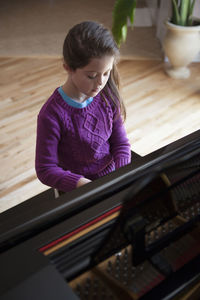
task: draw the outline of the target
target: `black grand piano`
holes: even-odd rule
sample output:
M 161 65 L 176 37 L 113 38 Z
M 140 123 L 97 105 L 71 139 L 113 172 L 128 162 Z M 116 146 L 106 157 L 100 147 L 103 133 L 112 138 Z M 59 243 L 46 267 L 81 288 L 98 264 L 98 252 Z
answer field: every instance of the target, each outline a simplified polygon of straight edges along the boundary
M 55 198 L 54 190 L 50 189 L 2 213 L 0 219 L 0 300 L 7 300 L 74 299 L 122 299 L 126 300 L 133 299 L 200 299 L 200 130 L 191 134 L 152 153 L 143 157 L 132 152 L 132 163 L 126 166 L 78 189 Z

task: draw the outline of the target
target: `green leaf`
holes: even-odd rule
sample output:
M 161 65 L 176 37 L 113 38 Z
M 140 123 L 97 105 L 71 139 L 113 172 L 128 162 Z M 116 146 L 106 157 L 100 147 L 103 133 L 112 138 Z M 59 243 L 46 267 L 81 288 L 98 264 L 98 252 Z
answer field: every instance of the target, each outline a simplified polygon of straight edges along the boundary
M 190 1 L 189 9 L 187 21 L 188 26 L 191 26 L 192 24 L 192 20 L 193 22 L 192 18 L 194 7 L 194 3 L 195 5 L 196 0 L 192 0 L 194 1 Z
M 136 2 L 138 1 L 134 0 L 136 1 L 132 1 L 128 0 L 131 2 L 131 5 L 129 9 L 129 15 L 128 16 L 131 24 L 133 25 L 134 23 L 134 19 L 136 7 Z
M 172 15 L 171 22 L 177 25 L 184 26 L 188 26 L 192 25 L 192 16 L 195 2 L 197 1 L 195 0 L 172 0 Z
M 182 0 L 180 4 L 180 25 L 182 26 L 186 26 L 188 17 L 188 13 L 190 4 L 190 0 Z
M 134 20 L 134 16 L 136 5 L 136 0 L 116 0 L 115 5 L 113 10 L 112 27 L 112 32 L 118 46 L 120 46 L 122 42 L 126 42 L 127 32 L 127 21 L 129 17 L 131 24 L 133 24 Z
M 173 15 L 172 16 L 172 23 L 177 24 L 175 25 L 180 25 L 180 16 L 178 8 L 178 1 L 174 0 L 172 0 Z
M 127 27 L 125 24 L 122 28 L 122 32 L 121 30 L 122 34 L 122 42 L 125 42 L 127 37 Z

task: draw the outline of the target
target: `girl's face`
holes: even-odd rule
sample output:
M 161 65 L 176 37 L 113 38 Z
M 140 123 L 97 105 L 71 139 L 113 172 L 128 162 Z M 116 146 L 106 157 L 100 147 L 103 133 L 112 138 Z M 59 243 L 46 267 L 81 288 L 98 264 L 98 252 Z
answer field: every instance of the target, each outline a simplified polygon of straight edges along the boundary
M 87 98 L 96 96 L 104 87 L 109 79 L 110 73 L 113 67 L 114 57 L 106 55 L 101 58 L 92 58 L 89 64 L 82 68 L 78 68 L 74 71 L 68 70 L 69 77 L 67 82 L 70 83 L 71 89 L 70 93 L 71 93 L 70 97 L 81 102 L 87 99 Z

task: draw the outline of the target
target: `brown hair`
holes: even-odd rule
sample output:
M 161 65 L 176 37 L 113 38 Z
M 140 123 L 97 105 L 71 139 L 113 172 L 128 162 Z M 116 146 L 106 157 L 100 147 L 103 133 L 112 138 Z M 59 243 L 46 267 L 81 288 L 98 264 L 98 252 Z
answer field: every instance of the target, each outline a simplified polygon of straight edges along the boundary
M 84 67 L 89 63 L 92 58 L 100 58 L 105 55 L 110 55 L 115 57 L 114 63 L 107 83 L 103 90 L 101 91 L 101 95 L 106 102 L 106 96 L 111 98 L 113 102 L 117 107 L 120 112 L 125 120 L 126 114 L 125 107 L 122 99 L 119 93 L 120 84 L 119 75 L 116 65 L 117 59 L 119 56 L 119 49 L 110 31 L 101 24 L 91 21 L 86 21 L 72 27 L 68 33 L 64 41 L 63 48 L 63 57 L 66 64 L 73 70 Z

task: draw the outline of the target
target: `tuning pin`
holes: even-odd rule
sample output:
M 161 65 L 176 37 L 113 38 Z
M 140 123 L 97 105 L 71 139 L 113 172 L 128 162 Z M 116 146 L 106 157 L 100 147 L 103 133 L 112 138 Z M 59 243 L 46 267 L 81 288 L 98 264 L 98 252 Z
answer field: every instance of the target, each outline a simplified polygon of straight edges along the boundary
M 123 283 L 126 287 L 128 284 L 128 269 L 127 268 L 123 270 Z
M 198 202 L 196 203 L 197 209 L 197 213 L 200 214 L 200 203 Z
M 196 214 L 194 206 L 191 206 L 190 210 L 191 216 L 192 218 L 196 216 Z
M 98 299 L 98 295 L 99 291 L 98 290 L 99 286 L 98 281 L 97 279 L 94 279 L 92 286 L 93 287 L 92 290 L 92 295 L 91 299 Z
M 110 261 L 108 261 L 107 268 L 108 269 L 106 269 L 109 274 L 113 273 L 112 272 L 112 262 Z
M 190 211 L 186 210 L 184 212 L 184 217 L 187 221 L 188 220 L 190 219 L 189 212 Z
M 144 266 L 142 263 L 139 268 L 141 272 L 142 270 L 143 272 Z
M 146 235 L 146 241 L 147 245 L 151 244 L 152 240 L 151 237 L 151 233 L 148 232 Z
M 102 288 L 101 293 L 101 298 L 99 299 L 105 299 L 106 297 L 106 293 L 104 288 Z
M 172 222 L 173 221 L 169 221 L 169 231 L 173 231 L 174 226 Z
M 81 297 L 81 285 L 79 284 L 76 285 L 75 293 L 76 293 L 78 297 Z
M 116 268 L 119 269 L 120 268 L 121 260 L 121 253 L 119 254 L 117 254 L 116 259 Z
M 85 283 L 84 290 L 84 296 L 87 300 L 89 297 L 90 286 L 90 282 L 89 278 L 87 278 Z
M 162 234 L 165 234 L 166 232 L 166 228 L 164 223 L 161 228 Z
M 124 255 L 124 260 L 128 260 L 129 252 L 128 254 L 128 250 L 129 249 L 125 248 Z
M 131 268 L 131 278 L 134 278 L 136 275 L 136 269 L 133 265 Z
M 159 239 L 159 234 L 158 229 L 155 229 L 155 238 L 156 240 Z
M 118 270 L 117 270 L 114 275 L 115 278 L 119 280 L 120 279 L 120 275 Z
M 99 282 L 95 277 L 93 285 L 95 290 L 98 290 L 99 286 Z

